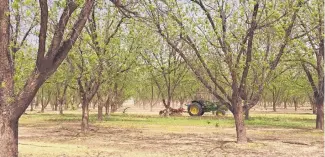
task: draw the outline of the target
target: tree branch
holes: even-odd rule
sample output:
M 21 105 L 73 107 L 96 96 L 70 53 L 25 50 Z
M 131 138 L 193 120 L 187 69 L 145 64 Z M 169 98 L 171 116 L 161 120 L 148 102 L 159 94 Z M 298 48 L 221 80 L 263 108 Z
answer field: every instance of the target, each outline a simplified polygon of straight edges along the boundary
M 41 65 L 44 59 L 44 56 L 46 44 L 46 38 L 48 19 L 48 9 L 47 0 L 39 0 L 41 12 L 40 30 L 39 37 L 39 44 L 37 56 L 36 65 L 39 70 L 41 67 Z

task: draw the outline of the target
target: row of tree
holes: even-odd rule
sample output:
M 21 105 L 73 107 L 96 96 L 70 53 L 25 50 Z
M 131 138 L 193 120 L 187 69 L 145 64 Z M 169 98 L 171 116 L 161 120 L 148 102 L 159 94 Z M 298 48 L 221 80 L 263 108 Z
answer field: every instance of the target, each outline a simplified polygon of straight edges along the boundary
M 216 99 L 227 106 L 234 116 L 238 143 L 247 143 L 247 137 L 243 114 L 249 115 L 249 110 L 262 101 L 272 101 L 274 107 L 279 102 L 299 102 L 299 99 L 307 98 L 315 108 L 316 116 L 316 128 L 324 129 L 324 19 L 323 12 L 324 2 L 319 0 L 251 0 L 247 1 L 235 0 L 187 0 L 147 0 L 129 1 L 124 4 L 118 0 L 105 1 L 81 0 L 75 1 L 71 0 L 50 2 L 43 0 L 36 1 L 0 0 L 0 110 L 0 152 L 7 152 L 4 156 L 18 156 L 18 120 L 30 105 L 41 105 L 43 110 L 49 103 L 62 113 L 65 107 L 77 108 L 79 103 L 82 110 L 81 130 L 85 132 L 89 129 L 89 108 L 91 103 L 97 104 L 98 119 L 102 121 L 104 106 L 107 114 L 116 111 L 126 99 L 133 98 L 138 102 L 155 103 L 159 99 L 168 112 L 164 115 L 168 116 L 173 100 L 182 103 L 197 97 L 198 91 L 206 91 Z

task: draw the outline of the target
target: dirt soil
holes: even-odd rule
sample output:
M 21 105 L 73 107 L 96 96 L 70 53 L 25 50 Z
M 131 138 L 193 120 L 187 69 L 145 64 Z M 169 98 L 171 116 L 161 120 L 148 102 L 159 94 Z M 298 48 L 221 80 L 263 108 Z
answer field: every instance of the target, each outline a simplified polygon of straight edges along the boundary
M 140 128 L 123 127 L 121 128 L 92 126 L 90 132 L 85 135 L 80 132 L 80 127 L 79 123 L 73 122 L 67 122 L 54 125 L 38 126 L 21 126 L 19 132 L 19 144 L 20 156 L 25 157 L 106 157 L 110 156 L 119 157 L 190 157 L 207 156 L 205 157 L 240 156 L 273 156 L 311 156 L 316 157 L 324 156 L 324 143 L 322 134 L 318 131 L 314 130 L 267 128 L 248 128 L 249 143 L 245 145 L 235 144 L 235 128 L 217 128 L 194 126 L 196 127 L 182 126 L 176 126 L 171 129 L 165 129 L 161 126 L 148 126 Z

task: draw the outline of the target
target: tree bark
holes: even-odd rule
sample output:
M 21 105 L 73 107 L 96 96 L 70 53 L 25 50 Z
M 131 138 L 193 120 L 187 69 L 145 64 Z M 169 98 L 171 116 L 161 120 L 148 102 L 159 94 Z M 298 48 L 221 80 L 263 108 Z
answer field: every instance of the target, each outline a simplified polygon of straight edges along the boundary
M 98 105 L 98 117 L 97 117 L 99 121 L 102 121 L 103 119 L 103 105 L 104 104 L 100 103 Z
M 235 121 L 236 130 L 237 136 L 237 143 L 247 143 L 246 129 L 245 127 L 243 115 L 243 109 L 241 105 L 242 104 L 234 104 L 236 105 L 232 105 L 234 106 L 234 110 L 233 114 Z
M 317 107 L 316 124 L 316 129 L 319 129 L 324 130 L 324 96 L 318 96 L 315 98 Z
M 43 104 L 41 107 L 41 113 L 44 113 L 45 106 Z
M 42 87 L 41 92 L 41 113 L 44 113 L 45 106 L 44 99 L 44 91 Z
M 154 87 L 152 83 L 151 88 L 151 95 L 150 108 L 151 113 L 153 111 L 153 107 L 154 95 Z
M 0 153 L 1 151 L 0 157 L 17 157 L 18 155 L 18 119 L 10 119 L 9 115 L 6 115 L 9 113 L 5 113 L 0 116 Z
M 245 112 L 245 120 L 249 120 L 249 110 L 251 109 L 248 108 L 247 101 L 244 102 Z
M 30 111 L 33 111 L 34 110 L 34 106 L 35 100 L 34 98 L 33 100 L 30 104 Z
M 9 119 L 11 114 L 10 107 L 17 104 L 11 104 L 10 102 L 12 99 L 14 94 L 13 67 L 13 63 L 10 56 L 9 47 L 10 31 L 9 27 L 10 23 L 9 12 L 10 14 L 9 5 L 9 0 L 1 0 L 0 3 L 0 157 L 18 157 L 18 128 L 17 124 L 13 124 L 13 122 Z M 18 123 L 18 119 L 14 122 Z
M 295 111 L 297 111 L 298 106 L 297 99 L 295 98 L 293 98 L 293 100 Z
M 275 102 L 271 103 L 273 104 L 273 111 L 276 112 L 276 103 Z
M 39 105 L 39 96 L 36 96 L 35 99 L 36 99 L 34 108 L 36 109 Z
M 82 120 L 81 127 L 81 131 L 85 133 L 86 132 L 89 130 L 89 101 L 85 100 L 82 103 Z
M 312 103 L 311 106 L 312 106 L 312 110 L 313 114 L 317 115 L 317 105 L 314 103 Z
M 57 96 L 56 96 L 54 104 L 54 111 L 57 111 L 58 109 L 58 105 L 59 105 L 58 101 Z
M 60 116 L 61 115 L 63 115 L 63 102 L 60 102 L 59 109 Z
M 250 109 L 247 109 L 245 112 L 245 120 L 249 120 L 249 113 Z
M 108 95 L 106 100 L 105 103 L 105 116 L 108 116 L 109 114 L 110 105 L 111 101 L 111 97 Z
M 308 95 L 309 100 L 312 110 L 313 114 L 317 115 L 315 114 L 317 114 L 317 108 L 316 110 L 317 106 L 315 100 L 317 100 L 313 97 L 315 96 Z
M 109 108 L 110 108 L 109 104 L 106 104 L 105 109 L 105 116 L 108 116 L 109 114 Z

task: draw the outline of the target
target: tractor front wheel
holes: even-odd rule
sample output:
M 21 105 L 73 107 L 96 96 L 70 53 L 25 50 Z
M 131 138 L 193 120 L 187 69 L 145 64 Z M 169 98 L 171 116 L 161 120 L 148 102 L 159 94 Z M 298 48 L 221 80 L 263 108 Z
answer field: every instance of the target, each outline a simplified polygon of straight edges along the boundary
M 201 105 L 195 102 L 191 104 L 188 106 L 188 112 L 190 116 L 202 116 L 203 114 L 204 113 Z

